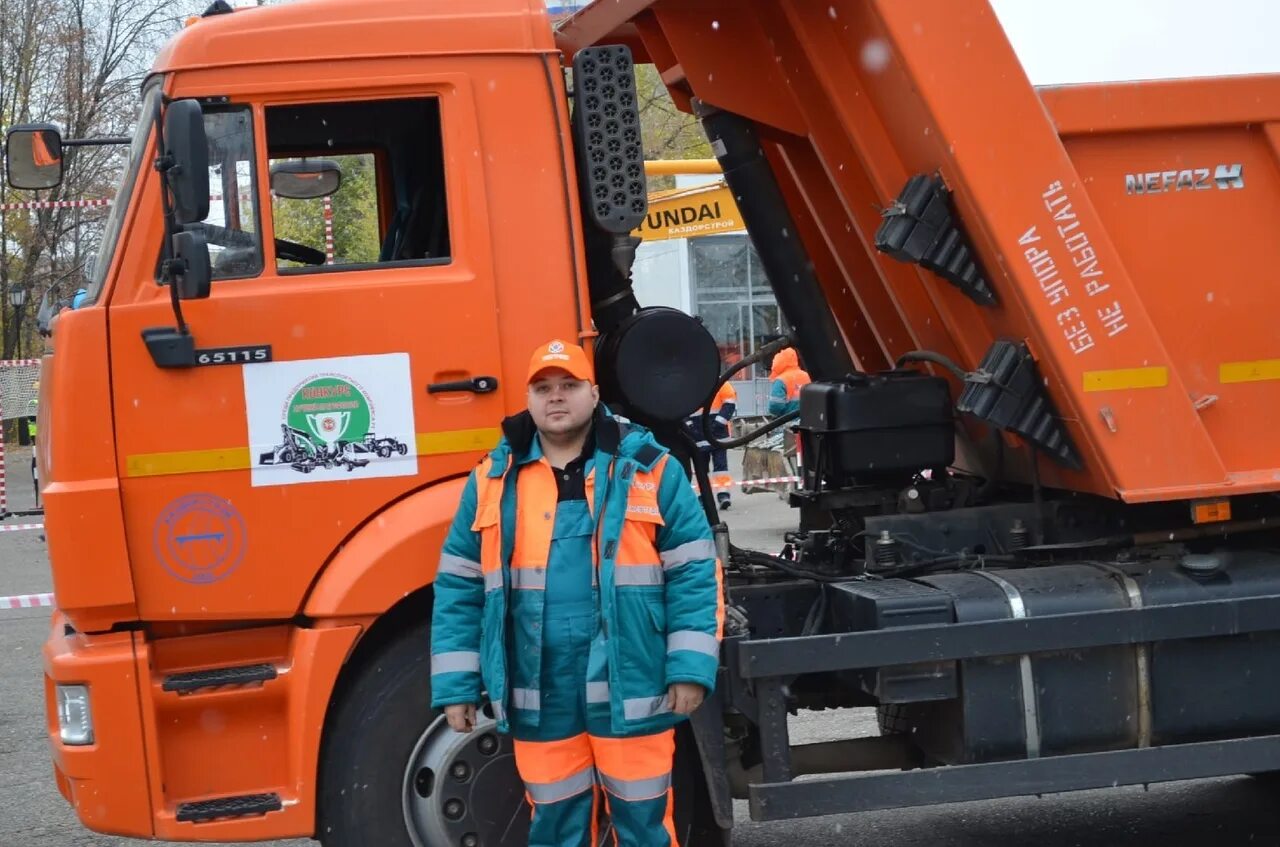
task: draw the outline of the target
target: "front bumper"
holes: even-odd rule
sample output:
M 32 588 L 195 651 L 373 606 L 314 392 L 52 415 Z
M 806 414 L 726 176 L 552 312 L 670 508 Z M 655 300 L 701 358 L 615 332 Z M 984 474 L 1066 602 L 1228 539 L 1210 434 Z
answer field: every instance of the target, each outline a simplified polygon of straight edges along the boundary
M 135 659 L 134 634 L 125 632 L 88 636 L 70 630 L 62 613 L 53 613 L 51 631 L 43 649 L 44 661 L 47 729 L 58 787 L 85 826 L 99 832 L 147 838 L 154 837 Z M 61 741 L 55 687 L 59 684 L 76 684 L 88 686 L 93 718 L 94 742 L 83 746 L 70 746 Z

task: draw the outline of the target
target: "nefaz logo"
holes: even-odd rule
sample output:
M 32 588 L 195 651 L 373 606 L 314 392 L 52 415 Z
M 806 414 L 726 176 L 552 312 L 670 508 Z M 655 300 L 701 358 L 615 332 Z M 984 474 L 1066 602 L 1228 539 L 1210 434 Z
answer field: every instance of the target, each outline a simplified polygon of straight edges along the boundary
M 1244 189 L 1243 164 L 1236 163 L 1231 165 L 1219 164 L 1212 171 L 1208 168 L 1200 168 L 1125 174 L 1126 194 L 1133 195 L 1156 194 L 1172 192 L 1210 190 L 1215 188 L 1222 190 Z

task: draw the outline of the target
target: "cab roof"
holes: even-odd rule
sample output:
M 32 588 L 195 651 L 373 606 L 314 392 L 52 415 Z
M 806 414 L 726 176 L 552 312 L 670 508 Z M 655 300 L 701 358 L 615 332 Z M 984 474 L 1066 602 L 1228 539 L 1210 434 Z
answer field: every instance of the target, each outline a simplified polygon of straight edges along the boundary
M 254 64 L 452 54 L 505 54 L 556 50 L 543 0 L 371 0 L 300 0 L 285 5 L 242 9 L 195 19 L 163 47 L 153 65 L 153 73 Z

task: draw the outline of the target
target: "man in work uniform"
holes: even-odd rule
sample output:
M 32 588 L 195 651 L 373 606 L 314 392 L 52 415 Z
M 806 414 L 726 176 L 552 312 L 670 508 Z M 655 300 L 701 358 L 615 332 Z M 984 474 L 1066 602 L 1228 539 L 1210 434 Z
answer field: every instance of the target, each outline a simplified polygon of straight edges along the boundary
M 719 509 L 726 510 L 731 508 L 731 479 L 727 464 L 727 451 L 723 449 L 712 449 L 703 429 L 702 420 L 703 410 L 699 410 L 686 421 L 699 449 L 710 453 L 712 468 L 710 479 L 716 493 Z M 712 435 L 718 440 L 725 441 L 731 436 L 729 425 L 736 411 L 737 392 L 729 382 L 725 382 L 719 388 L 711 403 L 712 423 Z
M 767 411 L 771 417 L 777 417 L 799 410 L 799 398 L 801 388 L 811 382 L 810 375 L 801 368 L 796 350 L 789 347 L 775 355 L 771 368 L 771 385 Z M 776 449 L 780 448 L 783 461 L 788 465 L 789 475 L 798 475 L 801 459 L 797 440 L 788 427 L 771 434 L 777 439 L 766 442 Z M 779 496 L 786 501 L 791 484 L 785 484 L 779 490 Z
M 800 389 L 811 382 L 809 374 L 800 367 L 797 354 L 794 348 L 788 347 L 776 354 L 772 363 L 770 376 L 771 382 L 768 411 L 772 418 L 798 410 Z
M 682 469 L 646 430 L 619 421 L 601 406 L 590 363 L 581 348 L 556 339 L 534 351 L 528 374 L 528 411 L 503 421 L 504 438 L 469 478 L 444 547 L 435 586 L 432 633 L 432 700 L 459 733 L 472 730 L 482 690 L 486 691 L 500 730 L 514 734 L 516 764 L 533 807 L 530 846 L 594 845 L 596 812 L 602 796 L 620 844 L 632 847 L 675 845 L 671 784 L 675 724 L 694 711 L 714 685 L 723 621 L 721 579 L 710 528 Z
M 39 471 L 37 461 L 36 443 L 38 428 L 37 422 L 38 416 L 38 393 L 28 403 L 28 415 L 26 421 L 27 433 L 32 449 L 31 470 L 36 509 L 40 507 Z M 32 383 L 32 390 L 38 392 L 40 382 L 36 381 Z

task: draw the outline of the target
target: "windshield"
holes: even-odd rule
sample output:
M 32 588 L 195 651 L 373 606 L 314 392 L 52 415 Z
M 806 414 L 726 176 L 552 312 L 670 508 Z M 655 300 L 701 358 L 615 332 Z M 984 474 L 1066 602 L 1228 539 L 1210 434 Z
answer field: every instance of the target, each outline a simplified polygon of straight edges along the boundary
M 101 291 L 107 271 L 111 264 L 123 222 L 141 167 L 143 155 L 152 131 L 162 80 L 158 77 L 148 82 L 144 90 L 142 103 L 128 155 L 128 161 L 105 224 L 96 258 L 92 267 L 88 272 L 87 294 L 82 301 L 85 305 L 96 301 Z

